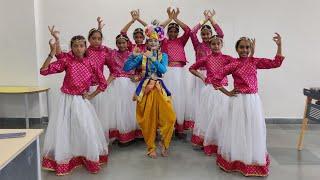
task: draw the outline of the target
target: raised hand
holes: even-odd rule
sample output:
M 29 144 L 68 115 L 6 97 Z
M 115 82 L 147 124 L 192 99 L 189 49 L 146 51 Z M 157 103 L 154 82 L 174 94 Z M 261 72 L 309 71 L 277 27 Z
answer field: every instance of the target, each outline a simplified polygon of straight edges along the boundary
M 282 44 L 281 46 L 282 42 L 281 37 L 279 33 L 275 33 L 275 37 L 274 35 L 273 40 L 277 45 L 278 46 L 277 49 L 277 53 L 275 54 L 282 56 Z
M 168 7 L 167 10 L 167 12 L 169 19 L 173 19 L 174 14 L 174 10 L 171 9 L 171 7 Z
M 173 19 L 177 19 L 180 12 L 180 9 L 178 8 L 175 10 L 173 10 Z
M 54 29 L 55 28 L 54 24 L 52 27 L 48 26 L 48 27 L 50 34 L 54 37 L 56 41 L 59 41 L 59 36 L 60 32 Z
M 205 10 L 203 13 L 205 17 L 205 20 L 209 20 L 211 17 L 210 11 L 209 10 Z
M 250 55 L 248 56 L 252 57 L 253 57 L 253 56 L 255 52 L 256 42 L 256 41 L 255 38 L 249 40 L 250 42 Z
M 137 13 L 135 15 L 136 19 L 137 21 L 140 17 L 140 10 L 138 8 L 135 12 Z
M 210 15 L 210 18 L 213 18 L 214 15 L 215 17 L 216 13 L 214 9 L 211 10 L 213 11 L 208 10 Z
M 56 42 L 52 39 L 49 40 L 50 51 L 50 55 L 53 56 L 56 54 L 56 48 L 57 50 L 56 46 Z
M 274 35 L 273 40 L 277 45 L 277 46 L 281 46 L 282 41 L 281 43 L 281 37 L 279 33 L 275 33 L 275 37 Z
M 103 22 L 103 19 L 101 17 L 97 17 L 98 26 L 98 30 L 102 30 L 105 25 Z
M 132 21 L 136 21 L 139 17 L 139 13 L 135 10 L 131 11 L 130 13 L 132 17 Z
M 49 40 L 50 52 L 48 56 L 42 66 L 41 66 L 40 70 L 44 70 L 48 68 L 53 57 L 56 53 L 57 50 L 55 49 L 57 49 L 56 44 L 58 42 L 56 42 L 52 39 Z

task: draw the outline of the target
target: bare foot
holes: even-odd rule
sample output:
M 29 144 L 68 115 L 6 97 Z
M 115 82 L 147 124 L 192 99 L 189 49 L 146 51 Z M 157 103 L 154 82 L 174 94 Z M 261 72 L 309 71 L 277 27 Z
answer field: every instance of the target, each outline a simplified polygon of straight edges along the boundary
M 155 159 L 157 158 L 157 154 L 156 151 L 153 151 L 147 154 L 150 158 Z
M 164 147 L 163 142 L 159 142 L 159 145 L 161 149 L 161 156 L 164 157 L 168 157 L 168 150 Z

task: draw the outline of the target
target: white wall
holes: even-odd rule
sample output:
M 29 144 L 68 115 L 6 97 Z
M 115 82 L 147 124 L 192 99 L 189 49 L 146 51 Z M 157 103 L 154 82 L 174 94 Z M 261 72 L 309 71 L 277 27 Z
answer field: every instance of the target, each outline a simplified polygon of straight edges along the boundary
M 192 27 L 203 18 L 202 11 L 207 8 L 214 8 L 217 13 L 216 17 L 225 34 L 225 40 L 224 53 L 236 56 L 234 49 L 234 43 L 241 36 L 255 37 L 257 41 L 256 57 L 273 57 L 277 48 L 272 40 L 273 32 L 279 32 L 283 37 L 283 53 L 287 57 L 281 69 L 271 70 L 260 70 L 259 75 L 259 81 L 260 93 L 267 117 L 277 117 L 300 118 L 303 112 L 304 100 L 302 93 L 302 87 L 320 86 L 320 79 L 317 72 L 320 62 L 317 58 L 317 52 L 320 48 L 319 41 L 320 24 L 318 23 L 320 16 L 318 9 L 320 1 L 314 0 L 299 1 L 295 0 L 271 0 L 267 1 L 257 0 L 246 0 L 238 1 L 226 0 L 222 1 L 204 0 L 193 1 L 187 0 L 160 1 L 156 0 L 98 0 L 84 1 L 70 0 L 66 1 L 62 0 L 51 1 L 47 0 L 35 0 L 35 31 L 26 33 L 31 40 L 37 42 L 38 58 L 36 64 L 41 64 L 48 53 L 48 41 L 50 37 L 46 26 L 54 24 L 61 31 L 62 43 L 65 47 L 68 46 L 70 38 L 74 35 L 81 34 L 86 36 L 89 29 L 96 26 L 96 16 L 102 16 L 105 20 L 106 25 L 104 29 L 105 41 L 108 46 L 115 47 L 114 39 L 124 24 L 130 20 L 129 10 L 139 8 L 143 19 L 149 22 L 155 18 L 163 21 L 166 17 L 166 8 L 170 3 L 181 8 L 180 18 Z M 63 74 L 39 78 L 39 84 L 53 88 L 51 92 L 51 103 L 55 102 L 62 80 Z M 194 53 L 190 40 L 186 48 L 189 61 L 194 62 Z M 23 82 L 18 77 L 24 74 L 19 74 L 13 78 L 12 82 Z M 22 56 L 26 52 L 11 48 L 16 54 Z M 29 68 L 29 73 L 38 73 L 38 69 Z M 24 19 L 15 20 L 16 24 L 23 23 Z M 14 9 L 12 5 L 6 10 Z M 129 35 L 135 27 L 131 27 Z M 4 62 L 1 57 L 1 67 Z M 8 81 L 1 79 L 0 83 Z M 17 3 L 16 1 L 10 2 L 12 4 Z M 0 73 L 3 77 L 3 72 Z
M 0 83 L 2 85 L 29 85 L 33 86 L 38 84 L 37 78 L 38 72 L 37 73 L 36 53 L 35 48 L 36 44 L 35 40 L 35 28 L 34 15 L 33 0 L 26 0 L 22 1 L 16 0 L 5 0 L 0 2 L 0 20 L 2 24 L 0 30 L 0 57 L 1 61 L 0 72 L 1 70 Z
M 38 69 L 36 51 L 34 9 L 33 0 L 2 0 L 0 3 L 0 20 L 1 24 L 0 33 L 0 86 L 38 86 Z M 0 95 L 0 117 L 24 117 L 24 96 L 8 95 Z M 39 116 L 39 108 L 38 104 L 39 98 L 37 95 L 30 95 L 30 116 L 33 117 Z

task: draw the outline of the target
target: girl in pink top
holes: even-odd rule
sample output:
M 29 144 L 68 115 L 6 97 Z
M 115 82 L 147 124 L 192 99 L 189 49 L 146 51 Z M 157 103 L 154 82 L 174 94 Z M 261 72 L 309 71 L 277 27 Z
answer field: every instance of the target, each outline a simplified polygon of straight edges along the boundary
M 102 44 L 103 38 L 102 28 L 104 27 L 103 20 L 100 16 L 97 19 L 98 24 L 98 28 L 93 28 L 89 31 L 88 36 L 88 40 L 90 44 L 86 52 L 90 61 L 96 65 L 98 69 L 106 75 L 109 74 L 109 70 L 107 68 L 103 68 L 105 67 L 105 62 L 107 55 L 108 50 L 109 48 Z M 96 110 L 99 119 L 102 119 L 102 115 L 105 108 L 106 109 L 109 107 L 106 107 L 104 102 L 106 93 L 102 93 L 92 100 L 91 101 Z M 97 80 L 93 78 L 92 85 L 90 88 L 90 92 L 93 92 L 96 88 L 97 84 Z
M 211 11 L 207 10 L 205 11 L 204 12 L 205 20 L 200 21 L 191 31 L 190 36 L 195 52 L 196 56 L 196 61 L 203 57 L 208 56 L 212 51 L 210 47 L 210 41 L 213 34 L 212 29 L 209 25 L 205 24 L 209 21 L 217 34 L 215 35 L 223 40 L 224 34 L 222 30 L 213 17 L 214 17 L 215 13 L 215 11 Z M 199 41 L 197 34 L 200 29 L 201 29 L 201 36 L 202 42 Z
M 137 137 L 141 137 L 141 133 L 140 129 L 137 124 L 135 114 L 135 104 L 132 100 L 132 92 L 134 92 L 136 88 L 136 84 L 132 80 L 135 74 L 134 71 L 125 72 L 123 69 L 124 65 L 128 58 L 131 53 L 128 49 L 128 42 L 129 40 L 127 36 L 120 33 L 116 38 L 116 45 L 118 49 L 108 49 L 107 55 L 105 63 L 108 66 L 110 73 L 108 78 L 109 86 L 105 94 L 104 107 L 101 119 L 104 128 L 109 135 L 110 139 L 113 140 L 117 139 L 121 143 L 126 143 L 133 140 Z
M 143 28 L 136 28 L 133 33 L 133 38 L 135 42 L 133 44 L 129 37 L 128 46 L 128 48 L 130 52 L 131 52 L 137 47 L 141 53 L 145 52 L 146 50 L 145 36 Z M 143 27 L 147 26 L 147 23 L 143 21 L 140 17 L 140 10 L 138 9 L 139 10 L 134 10 L 130 12 L 131 16 L 132 16 L 132 20 L 127 24 L 124 27 L 121 31 L 121 34 L 126 35 L 128 30 L 135 21 L 138 21 Z M 136 68 L 138 69 L 135 69 L 135 75 L 134 77 L 136 82 L 140 82 L 138 81 L 142 78 L 140 76 L 142 71 L 140 68 Z
M 133 33 L 133 38 L 135 42 L 135 44 L 132 43 L 130 39 L 129 38 L 128 45 L 128 50 L 132 52 L 135 47 L 138 47 L 141 53 L 142 52 L 146 51 L 146 45 L 144 41 L 145 39 L 144 30 L 141 28 L 136 28 Z M 134 10 L 130 12 L 131 16 L 132 16 L 132 20 L 127 24 L 124 27 L 121 31 L 121 34 L 126 35 L 128 30 L 135 21 L 137 21 L 143 25 L 143 27 L 147 26 L 147 22 L 146 24 L 140 17 L 140 10 L 138 9 L 139 10 Z
M 213 34 L 211 26 L 206 24 L 209 20 L 216 33 L 216 37 L 220 38 L 222 40 L 224 36 L 223 32 L 213 17 L 214 17 L 215 13 L 214 11 L 205 10 L 204 13 L 205 19 L 201 21 L 191 30 L 190 37 L 195 51 L 196 63 L 200 58 L 206 57 L 212 53 L 212 50 L 210 46 L 210 39 Z M 201 89 L 205 87 L 205 82 L 200 79 L 192 76 L 191 81 L 191 86 L 189 89 L 189 94 L 191 94 L 188 99 L 186 107 L 187 117 L 193 120 L 194 124 L 198 121 L 196 116 L 197 110 L 198 112 L 200 107 L 199 105 L 200 97 L 200 93 Z M 207 75 L 205 67 L 200 67 L 198 72 L 202 74 L 204 78 Z M 201 28 L 201 36 L 202 42 L 199 41 L 197 34 Z
M 187 86 L 186 81 L 186 69 L 183 67 L 186 65 L 187 61 L 184 48 L 189 38 L 190 34 L 190 28 L 177 17 L 180 13 L 179 8 L 172 10 L 168 7 L 167 12 L 169 18 L 165 22 L 161 24 L 164 28 L 168 23 L 168 29 L 167 33 L 168 37 L 163 40 L 161 45 L 162 51 L 168 54 L 169 62 L 168 67 L 168 71 L 164 77 L 164 81 L 165 81 L 172 94 L 173 102 L 177 118 L 176 128 L 176 132 L 179 137 L 184 137 L 183 131 L 187 128 L 188 122 L 185 118 L 185 113 L 186 99 L 189 98 L 186 93 Z M 182 36 L 178 37 L 179 33 L 180 27 L 182 28 L 184 32 Z M 176 23 L 170 23 L 173 19 Z
M 55 31 L 53 27 L 49 29 L 54 36 L 57 42 L 50 41 L 50 47 L 51 51 L 48 57 L 40 69 L 41 75 L 46 75 L 65 72 L 65 76 L 61 90 L 61 94 L 57 106 L 55 106 L 45 135 L 44 148 L 42 167 L 49 170 L 55 171 L 57 175 L 64 175 L 69 173 L 76 167 L 84 165 L 90 173 L 96 173 L 101 169 L 100 165 L 107 162 L 108 158 L 108 141 L 105 139 L 102 127 L 95 111 L 89 100 L 93 98 L 98 94 L 106 89 L 107 85 L 106 81 L 101 71 L 90 61 L 86 55 L 86 39 L 82 36 L 74 36 L 71 40 L 71 45 L 72 53 L 62 53 L 60 49 L 58 31 Z M 98 88 L 92 93 L 88 93 L 90 87 L 93 79 L 97 80 Z M 56 53 L 58 60 L 52 63 L 51 60 Z
M 226 118 L 222 125 L 218 148 L 217 164 L 223 169 L 227 171 L 237 171 L 246 176 L 267 176 L 269 172 L 269 167 L 270 161 L 266 145 L 266 128 L 264 115 L 261 101 L 258 94 L 257 77 L 257 69 L 268 69 L 280 67 L 284 58 L 281 51 L 281 39 L 280 35 L 276 33 L 276 35 L 273 39 L 278 46 L 277 53 L 274 60 L 263 58 L 248 57 L 252 44 L 248 38 L 240 38 L 236 44 L 236 49 L 239 55 L 239 58 L 234 60 L 228 65 L 223 68 L 221 72 L 210 77 L 212 82 L 215 87 L 231 97 L 229 113 L 225 113 L 228 118 Z M 232 74 L 234 81 L 234 90 L 228 91 L 222 86 L 221 79 L 229 74 Z
M 228 98 L 221 92 L 216 90 L 210 85 L 205 85 L 200 91 L 200 96 L 199 103 L 196 107 L 196 111 L 195 115 L 196 119 L 191 140 L 192 144 L 200 147 L 204 146 L 205 154 L 210 155 L 217 152 L 218 138 L 218 133 L 220 130 L 221 125 L 224 116 L 227 111 L 228 102 Z M 210 84 L 210 79 L 203 74 L 198 70 L 205 69 L 207 74 L 208 75 L 217 73 L 232 61 L 232 57 L 222 54 L 221 50 L 223 46 L 223 40 L 215 34 L 211 39 L 210 43 L 211 49 L 211 54 L 200 59 L 194 64 L 189 68 L 190 72 L 203 81 L 203 84 Z M 226 86 L 229 84 L 226 76 L 220 81 L 221 85 Z
M 134 114 L 135 113 L 131 102 L 124 98 L 128 95 L 125 94 L 126 88 L 135 88 L 135 84 L 129 80 L 135 75 L 131 72 L 127 73 L 122 70 L 125 61 L 128 57 L 130 53 L 128 49 L 128 37 L 121 34 L 117 36 L 116 43 L 119 50 L 114 50 L 106 46 L 102 46 L 102 38 L 103 40 L 102 28 L 104 27 L 103 20 L 98 16 L 98 29 L 90 29 L 88 37 L 90 45 L 87 51 L 90 60 L 94 63 L 103 71 L 105 65 L 107 65 L 109 74 L 107 81 L 110 86 L 106 93 L 100 94 L 93 102 L 99 117 L 100 118 L 105 131 L 105 135 L 109 137 L 112 140 L 117 140 L 121 143 L 126 143 L 133 140 L 137 136 L 141 134 L 136 125 Z M 122 104 L 123 107 L 128 106 L 128 110 L 127 113 L 121 113 L 118 104 Z M 128 83 L 128 87 L 119 85 L 121 82 Z M 94 89 L 96 84 L 93 82 L 91 89 Z M 116 95 L 115 93 L 120 93 Z
M 103 38 L 102 28 L 104 27 L 103 21 L 101 17 L 99 17 L 97 18 L 98 24 L 98 28 L 93 28 L 89 31 L 88 36 L 88 40 L 90 44 L 87 50 L 87 54 L 90 60 L 91 61 L 95 63 L 102 72 L 104 72 L 104 66 L 108 48 L 102 44 Z M 96 82 L 94 81 L 93 80 L 92 85 L 96 85 Z

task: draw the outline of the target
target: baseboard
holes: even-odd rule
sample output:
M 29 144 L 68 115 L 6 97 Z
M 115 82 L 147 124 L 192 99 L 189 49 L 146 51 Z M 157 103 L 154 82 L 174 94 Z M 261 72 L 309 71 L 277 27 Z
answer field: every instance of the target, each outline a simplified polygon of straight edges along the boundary
M 296 118 L 266 118 L 266 124 L 300 124 L 302 123 L 302 119 Z M 3 126 L 10 124 L 24 125 L 25 127 L 25 118 L 0 118 L 0 128 Z M 40 118 L 30 118 L 29 121 L 30 125 L 34 124 L 47 123 L 48 123 L 48 117 L 44 117 Z M 307 123 L 312 124 L 320 124 L 320 122 L 318 121 L 310 121 Z
M 26 126 L 25 118 L 2 118 L 1 116 L 0 121 L 0 128 L 11 128 L 16 126 L 17 127 L 21 127 L 21 128 Z M 48 123 L 48 117 L 44 117 L 40 118 L 29 118 L 29 125 L 31 126 L 37 124 L 44 124 Z
M 300 118 L 266 118 L 266 124 L 300 124 L 302 123 L 302 119 Z M 320 124 L 320 122 L 318 121 L 311 121 L 311 120 L 307 122 L 310 124 Z

